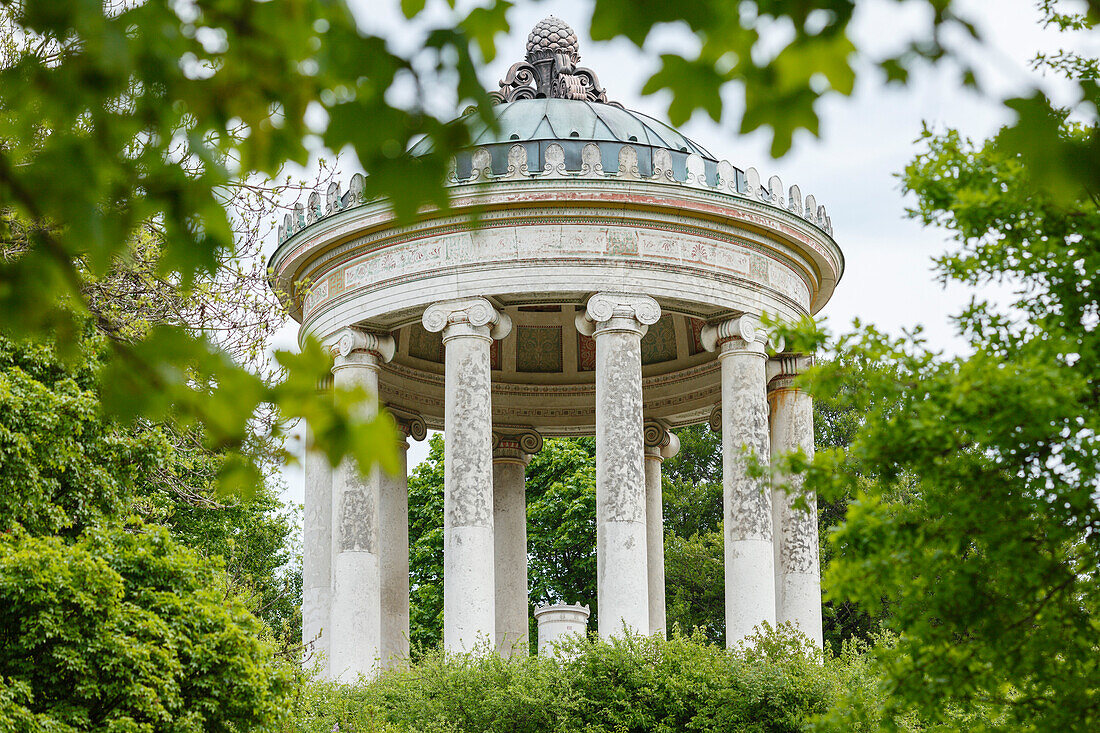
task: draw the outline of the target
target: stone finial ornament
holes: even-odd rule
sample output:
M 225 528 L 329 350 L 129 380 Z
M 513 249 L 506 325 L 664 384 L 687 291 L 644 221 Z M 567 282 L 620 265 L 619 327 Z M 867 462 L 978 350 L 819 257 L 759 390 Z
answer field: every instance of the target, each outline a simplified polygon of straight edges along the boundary
M 594 72 L 589 69 L 577 66 L 580 59 L 578 39 L 574 30 L 561 20 L 551 16 L 537 24 L 528 37 L 526 59 L 510 67 L 504 79 L 499 82 L 500 91 L 490 93 L 490 97 L 498 103 L 527 99 L 548 98 L 568 99 L 618 105 L 609 101 Z

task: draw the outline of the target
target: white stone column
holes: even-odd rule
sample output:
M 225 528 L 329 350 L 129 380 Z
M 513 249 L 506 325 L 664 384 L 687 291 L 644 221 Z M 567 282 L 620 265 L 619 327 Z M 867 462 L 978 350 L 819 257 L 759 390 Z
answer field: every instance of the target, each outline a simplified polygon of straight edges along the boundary
M 311 651 L 310 662 L 320 659 L 322 675 L 327 678 L 330 660 L 330 643 L 332 632 L 330 624 L 332 580 L 331 562 L 332 558 L 332 503 L 333 471 L 324 452 L 313 449 L 316 437 L 307 423 L 305 439 L 306 451 L 304 462 L 305 486 L 303 518 L 303 572 L 302 643 Z M 318 399 L 331 400 L 331 381 L 319 391 Z
M 775 626 L 775 587 L 770 496 L 767 480 L 749 476 L 746 449 L 755 455 L 757 460 L 766 464 L 769 459 L 768 409 L 766 394 L 766 335 L 752 316 L 745 315 L 703 329 L 702 338 L 708 350 L 720 350 L 722 403 L 721 414 L 723 449 L 723 500 L 726 630 L 727 647 L 733 647 L 764 622 Z
M 423 325 L 430 332 L 442 332 L 445 349 L 444 602 L 444 648 L 451 652 L 471 652 L 479 642 L 490 646 L 495 643 L 495 582 L 494 563 L 490 344 L 494 338 L 503 338 L 511 328 L 511 320 L 481 297 L 436 303 L 424 310 Z
M 621 635 L 624 630 L 643 635 L 650 634 L 646 526 L 640 342 L 648 327 L 660 318 L 660 307 L 653 298 L 617 293 L 598 293 L 589 300 L 585 312 L 577 316 L 576 323 L 581 332 L 594 336 L 596 347 L 597 598 L 599 608 L 599 632 L 603 639 Z
M 529 603 L 525 487 L 525 469 L 531 455 L 541 449 L 542 437 L 536 431 L 529 430 L 521 433 L 494 433 L 493 468 L 494 543 L 495 547 L 495 601 L 496 649 L 501 656 L 526 655 L 528 647 L 528 613 Z
M 813 492 L 803 493 L 804 475 L 785 477 L 790 491 L 777 487 L 772 490 L 772 505 L 776 594 L 776 619 L 778 623 L 789 622 L 809 637 L 820 649 L 823 645 L 819 550 L 816 497 Z M 810 395 L 794 386 L 794 378 L 812 364 L 812 356 L 784 354 L 768 361 L 768 398 L 770 403 L 771 451 L 775 456 L 801 449 L 810 458 L 814 453 L 813 405 Z M 794 503 L 799 496 L 805 497 L 806 509 L 795 508 Z
M 650 634 L 665 637 L 667 632 L 666 625 L 665 574 L 662 484 L 662 463 L 664 459 L 674 457 L 679 452 L 679 440 L 661 421 L 647 420 L 644 426 L 646 505 L 648 590 L 650 626 Z
M 426 435 L 426 425 L 419 415 L 391 409 L 390 413 L 395 419 L 401 437 L 398 444 L 399 470 L 392 475 L 383 473 L 381 477 L 379 506 L 381 635 L 381 662 L 384 669 L 393 668 L 409 658 L 410 619 L 409 578 L 410 573 L 407 468 L 408 439 L 423 440 Z
M 379 536 L 378 520 L 380 472 L 376 467 L 364 477 L 354 460 L 344 460 L 335 474 L 333 484 L 333 593 L 331 619 L 330 673 L 333 679 L 345 682 L 355 681 L 361 674 L 370 676 L 377 671 L 381 644 Z M 334 386 L 339 389 L 361 388 L 368 396 L 358 410 L 365 419 L 377 413 L 378 379 L 381 364 L 394 356 L 393 337 L 376 335 L 348 327 L 341 332 L 335 345 Z

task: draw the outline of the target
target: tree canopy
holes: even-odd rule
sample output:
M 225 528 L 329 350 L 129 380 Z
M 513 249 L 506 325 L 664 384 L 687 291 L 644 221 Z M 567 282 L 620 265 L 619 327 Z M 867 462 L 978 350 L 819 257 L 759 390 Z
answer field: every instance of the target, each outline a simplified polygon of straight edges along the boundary
M 0 220 L 0 239 L 24 242 L 16 251 L 6 250 L 0 273 L 0 326 L 5 332 L 49 335 L 65 342 L 74 332 L 66 302 L 79 311 L 90 307 L 85 285 L 126 255 L 139 231 L 151 226 L 161 234 L 157 272 L 187 288 L 234 249 L 233 229 L 224 204 L 232 189 L 255 176 L 275 177 L 286 161 L 304 162 L 315 139 L 331 150 L 351 149 L 367 173 L 367 195 L 389 199 L 398 217 L 412 217 L 421 205 L 448 206 L 443 177 L 449 156 L 466 141 L 466 129 L 431 115 L 422 76 L 428 66 L 453 95 L 458 108 L 473 102 L 489 120 L 488 98 L 477 79 L 475 62 L 493 59 L 497 35 L 508 30 L 509 0 L 495 0 L 462 13 L 452 27 L 431 29 L 407 55 L 395 53 L 384 38 L 361 30 L 344 3 L 319 0 L 188 2 L 31 2 L 3 0 L 0 17 L 0 209 L 15 215 Z M 698 109 L 742 132 L 770 128 L 775 156 L 787 151 L 796 130 L 819 131 L 817 101 L 827 95 L 850 95 L 861 69 L 876 69 L 902 84 L 915 64 L 949 58 L 961 65 L 966 83 L 980 85 L 965 57 L 948 39 L 954 29 L 983 40 L 953 0 L 936 0 L 905 35 L 899 53 L 872 59 L 848 37 L 856 0 L 665 3 L 630 0 L 594 0 L 591 33 L 596 41 L 621 37 L 643 47 L 656 26 L 680 21 L 697 42 L 685 55 L 665 55 L 643 93 L 670 92 L 669 119 L 677 125 Z M 347 398 L 325 403 L 312 399 L 313 386 L 329 368 L 318 347 L 279 357 L 288 378 L 273 385 L 228 358 L 199 331 L 168 325 L 151 329 L 137 343 L 115 342 L 102 401 L 112 415 L 202 422 L 204 439 L 213 447 L 246 448 L 251 420 L 260 405 L 276 405 L 286 417 L 306 417 L 316 424 L 315 439 L 334 463 L 353 452 L 365 470 L 378 459 L 393 464 L 383 418 L 364 424 L 353 416 Z M 1094 135 L 1060 136 L 1048 99 L 1037 93 L 1004 102 L 1020 117 L 1002 141 L 1028 159 L 1035 181 L 1063 193 L 1080 184 L 1095 188 L 1098 145 Z M 219 468 L 225 485 L 242 491 L 260 472 L 247 450 Z M 1081 80 L 1078 113 L 1091 120 L 1095 85 Z M 1088 20 L 1043 2 L 1050 21 L 1072 26 Z M 412 160 L 404 153 L 419 135 L 432 138 L 432 153 Z M 722 91 L 730 86 L 744 92 L 744 112 L 725 107 Z M 400 5 L 410 19 L 424 11 L 426 0 L 404 0 Z M 411 102 L 387 93 L 402 84 L 413 89 Z
M 810 483 L 825 497 L 854 496 L 831 540 L 833 558 L 824 577 L 829 593 L 876 610 L 885 596 L 891 603 L 886 623 L 900 634 L 897 645 L 880 651 L 882 673 L 893 691 L 887 707 L 945 723 L 948 709 L 990 705 L 993 720 L 971 730 L 1090 730 L 1100 724 L 1100 534 L 1100 403 L 1100 346 L 1096 276 L 1100 271 L 1100 250 L 1095 246 L 1100 218 L 1095 197 L 1081 187 L 1073 201 L 1038 184 L 1040 176 L 1012 146 L 1013 130 L 1007 129 L 991 140 L 974 143 L 951 131 L 926 134 L 922 151 L 904 172 L 904 186 L 917 197 L 911 216 L 951 232 L 957 247 L 936 261 L 940 279 L 975 286 L 997 281 L 1012 289 L 1010 302 L 1000 305 L 975 298 L 954 320 L 970 352 L 950 359 L 929 349 L 918 334 L 892 339 L 867 326 L 838 340 L 838 360 L 813 371 L 807 383 L 815 394 L 832 394 L 844 380 L 847 360 L 890 363 L 891 370 L 871 372 L 856 404 L 863 418 L 847 451 L 821 451 L 809 468 Z M 1086 131 L 1063 122 L 1059 133 L 1067 139 L 1080 139 Z

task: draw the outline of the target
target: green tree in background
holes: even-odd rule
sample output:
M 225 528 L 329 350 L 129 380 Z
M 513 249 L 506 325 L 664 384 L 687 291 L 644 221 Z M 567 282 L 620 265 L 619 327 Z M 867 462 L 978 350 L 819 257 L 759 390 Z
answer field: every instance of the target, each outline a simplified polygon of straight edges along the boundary
M 700 630 L 711 643 L 724 644 L 724 613 L 721 436 L 703 424 L 676 430 L 682 444 L 678 455 L 662 463 L 664 514 L 667 624 L 689 633 Z M 596 593 L 595 440 L 588 437 L 548 439 L 526 468 L 526 487 L 530 600 L 533 607 L 555 603 L 582 603 L 591 608 L 590 628 L 599 621 Z M 412 591 L 411 634 L 414 645 L 424 649 L 439 645 L 442 627 L 443 537 L 443 437 L 437 433 L 431 438 L 428 458 L 415 468 L 409 480 Z M 831 396 L 818 400 L 815 406 L 817 440 L 820 446 L 846 446 L 860 423 L 853 400 L 862 385 L 862 367 L 848 372 L 848 383 Z M 825 638 L 836 652 L 850 638 L 869 640 L 879 627 L 879 620 L 848 599 L 825 604 Z M 825 553 L 832 552 L 824 541 L 831 528 L 842 519 L 848 497 L 835 497 L 830 503 L 820 502 L 819 526 Z M 536 628 L 531 617 L 531 642 L 536 641 Z
M 508 30 L 509 0 L 495 0 L 460 14 L 450 28 L 432 28 L 405 55 L 394 52 L 384 38 L 359 29 L 344 2 L 239 0 L 68 2 L 0 1 L 0 210 L 33 225 L 19 253 L 6 251 L 0 272 L 0 331 L 69 340 L 76 331 L 69 313 L 91 310 L 86 285 L 126 256 L 140 230 L 154 226 L 160 237 L 157 271 L 187 292 L 199 276 L 212 273 L 236 245 L 225 205 L 235 188 L 277 176 L 284 163 L 307 161 L 312 139 L 337 152 L 349 147 L 367 173 L 367 195 L 390 200 L 397 216 L 408 219 L 423 205 L 447 206 L 443 180 L 449 156 L 467 141 L 465 126 L 451 126 L 428 112 L 440 84 L 454 95 L 455 110 L 474 102 L 488 120 L 487 96 L 477 78 L 475 61 L 492 61 L 497 34 Z M 797 131 L 818 132 L 817 101 L 827 96 L 852 94 L 858 70 L 904 84 L 912 67 L 949 58 L 961 67 L 964 82 L 981 87 L 952 31 L 983 40 L 953 0 L 925 1 L 928 11 L 904 29 L 897 53 L 872 58 L 848 38 L 856 0 L 664 3 L 594 0 L 590 35 L 599 41 L 622 37 L 644 48 L 655 26 L 679 22 L 693 38 L 684 55 L 666 54 L 642 93 L 669 93 L 669 120 L 679 125 L 699 109 L 743 133 L 769 128 L 774 156 L 787 152 Z M 353 418 L 348 400 L 313 400 L 313 386 L 327 373 L 328 361 L 318 348 L 280 357 L 287 379 L 273 385 L 234 361 L 202 335 L 168 324 L 149 330 L 138 343 L 113 342 L 101 398 L 112 415 L 202 423 L 207 446 L 238 452 L 218 469 L 225 487 L 244 491 L 262 471 L 248 449 L 251 419 L 263 404 L 317 424 L 316 439 L 333 463 L 352 452 L 365 469 L 380 458 L 392 463 L 384 418 L 365 424 Z M 1058 190 L 1097 183 L 1100 144 L 1091 133 L 1068 138 L 1048 123 L 1051 106 L 1041 93 L 1004 101 L 1020 117 L 1008 139 L 1034 167 L 1034 176 Z M 1078 114 L 1094 120 L 1095 84 L 1079 83 Z M 431 138 L 433 153 L 414 160 L 403 154 L 419 135 Z M 1054 13 L 1052 0 L 1041 3 L 1061 24 L 1082 24 L 1084 16 Z M 407 18 L 420 16 L 426 0 L 402 0 Z M 0 224 L 0 241 L 22 236 L 5 217 Z M 725 107 L 730 86 L 743 92 L 744 106 Z M 401 84 L 412 90 L 411 100 L 387 93 Z
M 843 378 L 844 358 L 890 362 L 896 371 L 871 376 L 861 399 L 865 419 L 847 453 L 823 452 L 810 470 L 811 481 L 823 495 L 856 497 L 833 539 L 835 553 L 825 581 L 831 591 L 874 609 L 884 588 L 891 601 L 888 624 L 900 634 L 898 645 L 882 652 L 882 673 L 895 693 L 887 700 L 891 710 L 915 710 L 936 721 L 944 705 L 990 704 L 999 716 L 998 730 L 1094 730 L 1100 723 L 1100 533 L 1100 403 L 1100 336 L 1096 279 L 1100 269 L 1100 219 L 1095 196 L 1082 188 L 1073 204 L 1044 190 L 1023 157 L 1013 153 L 1010 130 L 979 144 L 951 132 L 925 135 L 925 149 L 906 170 L 903 182 L 918 198 L 913 217 L 948 229 L 958 248 L 936 261 L 941 279 L 971 286 L 994 282 L 1007 284 L 1015 294 L 1004 307 L 976 299 L 954 320 L 971 353 L 949 360 L 929 351 L 918 336 L 894 340 L 868 328 L 840 340 L 841 359 L 812 375 L 811 390 L 829 394 Z M 1080 128 L 1062 123 L 1062 134 L 1072 139 L 1084 135 Z
M 839 340 L 840 360 L 814 371 L 807 382 L 816 394 L 829 394 L 844 385 L 843 361 L 889 363 L 892 369 L 869 372 L 858 402 L 863 419 L 847 452 L 823 451 L 809 468 L 809 482 L 825 495 L 856 497 L 831 540 L 835 554 L 826 578 L 829 590 L 873 609 L 884 596 L 891 600 L 887 623 L 899 633 L 898 644 L 877 651 L 889 715 L 915 712 L 932 723 L 950 727 L 949 710 L 986 706 L 993 717 L 969 730 L 1094 730 L 1100 723 L 1100 501 L 1100 299 L 1095 281 L 1100 270 L 1100 219 L 1095 188 L 1071 177 L 1049 186 L 1049 167 L 1023 152 L 1019 129 L 1008 127 L 991 139 L 975 143 L 952 130 L 924 133 L 921 152 L 905 170 L 902 181 L 917 203 L 909 214 L 926 225 L 946 229 L 955 247 L 935 261 L 939 279 L 969 287 L 1001 284 L 1006 300 L 1000 304 L 976 298 L 953 319 L 969 353 L 949 359 L 928 349 L 918 333 L 894 340 L 867 326 Z M 1096 130 L 1070 121 L 1067 111 L 1045 115 L 1042 125 L 1067 146 L 1082 145 Z M 1084 16 L 1058 16 L 1046 2 L 1049 21 L 1063 27 L 1092 27 Z M 1063 55 L 1055 69 L 1095 68 L 1096 60 Z M 843 730 L 847 724 L 842 705 L 833 712 L 832 726 Z
M 287 569 L 291 525 L 268 486 L 259 488 L 253 499 L 221 504 L 214 487 L 218 457 L 201 450 L 182 451 L 163 425 L 124 429 L 105 418 L 99 405 L 97 370 L 102 368 L 105 337 L 88 327 L 78 345 L 80 358 L 61 359 L 50 345 L 0 339 L 0 730 L 106 730 L 141 724 L 148 730 L 210 730 L 264 726 L 278 719 L 286 680 L 274 661 L 272 642 L 284 648 L 299 643 L 299 572 Z
M 33 537 L 21 529 L 0 536 L 0 729 L 14 731 L 78 731 L 125 730 L 205 732 L 219 730 L 252 730 L 273 725 L 284 716 L 283 699 L 288 679 L 272 660 L 270 647 L 260 640 L 260 623 L 224 588 L 224 577 L 190 551 L 176 544 L 164 529 L 114 526 L 90 532 L 69 543 L 57 537 Z

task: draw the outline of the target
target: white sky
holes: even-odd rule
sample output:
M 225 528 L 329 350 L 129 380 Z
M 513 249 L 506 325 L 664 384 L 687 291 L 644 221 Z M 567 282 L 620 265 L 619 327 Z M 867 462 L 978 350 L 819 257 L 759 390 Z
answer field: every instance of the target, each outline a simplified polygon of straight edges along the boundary
M 925 122 L 937 128 L 953 127 L 976 139 L 987 137 L 1012 118 L 999 103 L 964 89 L 954 68 L 919 69 L 912 75 L 908 87 L 886 88 L 876 71 L 861 78 L 851 98 L 835 96 L 820 103 L 821 136 L 797 135 L 793 150 L 780 160 L 770 159 L 770 134 L 738 135 L 733 120 L 718 125 L 701 113 L 679 129 L 718 157 L 742 168 L 757 167 L 763 179 L 776 172 L 787 186 L 795 183 L 826 205 L 833 222 L 835 238 L 846 256 L 846 272 L 830 303 L 821 312 L 834 332 L 845 329 L 855 317 L 895 334 L 921 323 L 931 347 L 951 352 L 961 348 L 948 319 L 971 295 L 961 288 L 944 289 L 932 280 L 931 258 L 946 250 L 943 232 L 925 229 L 904 217 L 905 202 L 895 176 L 918 150 L 913 144 Z M 644 81 L 657 69 L 659 53 L 687 53 L 694 40 L 677 27 L 662 28 L 641 52 L 625 39 L 597 44 L 587 37 L 592 4 L 588 0 L 518 1 L 507 15 L 512 32 L 498 39 L 498 57 L 482 69 L 481 80 L 487 89 L 495 89 L 509 66 L 523 57 L 528 31 L 541 19 L 552 14 L 569 23 L 579 33 L 581 64 L 595 71 L 610 98 L 666 122 L 667 96 L 640 96 Z M 1100 39 L 1040 28 L 1038 13 L 1030 0 L 972 0 L 961 5 L 988 41 L 982 51 L 961 42 L 984 84 L 1000 92 L 1021 94 L 1036 84 L 1063 99 L 1065 88 L 1030 71 L 1028 61 L 1038 52 L 1070 47 L 1100 56 Z M 895 49 L 920 22 L 925 3 L 870 0 L 860 5 L 854 24 L 855 43 L 875 57 Z M 420 34 L 402 19 L 398 0 L 350 0 L 363 29 L 386 35 L 395 51 L 410 49 Z M 302 502 L 302 473 L 293 467 L 286 472 L 286 501 Z M 426 25 L 446 25 L 451 15 L 443 2 L 431 0 Z M 409 455 L 410 469 L 426 456 L 426 443 L 413 443 Z M 436 114 L 456 112 L 454 100 L 441 93 Z M 740 113 L 740 92 L 731 89 L 725 98 L 728 109 Z M 280 339 L 281 345 L 293 344 L 296 330 L 289 327 Z

